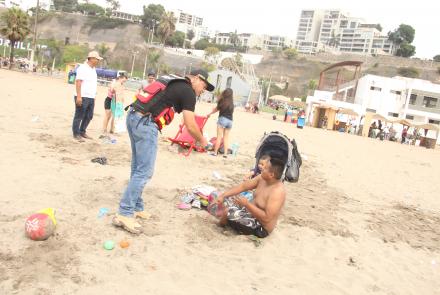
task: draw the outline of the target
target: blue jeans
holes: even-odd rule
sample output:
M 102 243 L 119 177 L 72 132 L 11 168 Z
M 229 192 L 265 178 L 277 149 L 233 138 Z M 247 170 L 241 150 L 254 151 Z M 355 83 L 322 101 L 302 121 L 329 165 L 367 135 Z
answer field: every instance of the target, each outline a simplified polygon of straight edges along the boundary
M 89 124 L 93 117 L 94 107 L 95 103 L 95 99 L 91 98 L 83 97 L 81 106 L 76 106 L 76 96 L 74 97 L 75 107 L 75 112 L 73 120 L 72 127 L 73 135 L 76 136 L 87 133 L 85 132 Z
M 151 117 L 144 117 L 130 109 L 128 113 L 126 121 L 127 125 L 127 129 L 131 143 L 132 154 L 130 179 L 127 187 L 123 195 L 119 205 L 119 214 L 129 217 L 132 217 L 134 212 L 144 211 L 144 206 L 142 196 L 142 192 L 146 184 L 153 176 L 154 168 L 157 152 L 158 130 L 156 124 L 152 121 Z
M 231 129 L 232 127 L 232 120 L 229 119 L 225 117 L 221 116 L 219 116 L 217 124 L 221 127 L 227 129 Z

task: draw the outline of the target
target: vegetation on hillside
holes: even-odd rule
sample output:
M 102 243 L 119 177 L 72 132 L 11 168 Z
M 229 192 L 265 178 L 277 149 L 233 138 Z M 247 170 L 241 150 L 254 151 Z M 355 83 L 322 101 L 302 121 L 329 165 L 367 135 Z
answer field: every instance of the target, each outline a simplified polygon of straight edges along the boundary
M 398 48 L 396 52 L 396 56 L 409 57 L 413 56 L 416 51 L 416 47 L 412 43 L 414 39 L 415 35 L 415 30 L 411 25 L 401 24 L 398 28 L 393 31 L 388 33 L 388 39 L 398 46 Z

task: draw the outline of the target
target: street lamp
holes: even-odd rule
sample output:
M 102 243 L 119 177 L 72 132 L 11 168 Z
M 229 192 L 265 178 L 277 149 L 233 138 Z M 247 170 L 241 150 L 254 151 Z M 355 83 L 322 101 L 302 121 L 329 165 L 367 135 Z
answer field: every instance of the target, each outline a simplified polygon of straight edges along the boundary
M 131 72 L 130 76 L 133 77 L 134 66 L 135 62 L 136 56 L 139 52 L 137 51 L 133 51 L 133 59 L 132 63 Z
M 36 50 L 37 34 L 37 28 L 39 9 L 39 0 L 37 0 L 37 2 L 35 14 L 34 30 L 33 41 L 33 47 L 31 53 L 30 62 L 30 66 L 31 70 L 33 70 L 34 64 L 34 55 Z

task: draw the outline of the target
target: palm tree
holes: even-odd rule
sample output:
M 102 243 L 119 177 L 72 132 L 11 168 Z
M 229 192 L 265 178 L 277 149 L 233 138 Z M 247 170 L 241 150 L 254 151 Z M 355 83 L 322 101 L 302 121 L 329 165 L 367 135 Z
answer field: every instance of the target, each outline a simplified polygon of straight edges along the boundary
M 1 15 L 1 21 L 2 25 L 0 28 L 0 34 L 4 36 L 9 39 L 11 48 L 10 53 L 10 63 L 9 68 L 12 68 L 14 53 L 14 49 L 16 42 L 23 41 L 30 32 L 29 23 L 29 18 L 27 14 L 23 11 L 18 8 L 13 7 L 9 9 Z
M 168 37 L 174 33 L 175 29 L 175 25 L 176 19 L 174 16 L 173 12 L 168 12 L 163 15 L 159 25 L 159 34 L 161 37 L 163 43 L 165 44 L 165 42 L 168 38 Z

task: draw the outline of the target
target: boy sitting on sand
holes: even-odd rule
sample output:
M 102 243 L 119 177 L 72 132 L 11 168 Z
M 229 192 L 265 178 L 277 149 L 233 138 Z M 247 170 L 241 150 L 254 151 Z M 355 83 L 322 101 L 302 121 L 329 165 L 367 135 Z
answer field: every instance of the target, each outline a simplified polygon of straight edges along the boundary
M 223 226 L 228 224 L 241 234 L 252 235 L 262 238 L 266 237 L 273 231 L 277 224 L 277 220 L 284 205 L 286 194 L 281 178 L 283 173 L 284 163 L 277 159 L 270 159 L 262 168 L 261 174 L 234 187 L 220 195 L 217 200 L 218 204 L 224 204 L 226 208 L 221 215 L 219 224 Z M 251 190 L 256 189 L 254 195 L 254 199 L 251 203 L 247 198 L 238 195 L 242 192 Z

